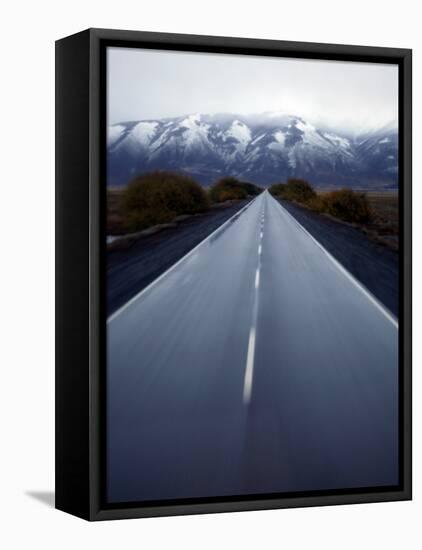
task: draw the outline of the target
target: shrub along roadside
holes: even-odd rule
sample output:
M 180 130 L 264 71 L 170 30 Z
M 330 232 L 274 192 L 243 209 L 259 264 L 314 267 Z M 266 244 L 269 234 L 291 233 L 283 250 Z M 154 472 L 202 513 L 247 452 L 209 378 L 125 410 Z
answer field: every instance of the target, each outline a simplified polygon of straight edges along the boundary
M 245 199 L 250 195 L 254 196 L 260 193 L 261 189 L 251 183 L 243 182 L 233 177 L 224 177 L 211 186 L 209 190 L 209 194 L 210 200 L 214 203 L 223 202 L 229 200 L 234 200 Z
M 276 184 L 270 187 L 270 193 L 283 199 L 294 201 L 306 204 L 317 196 L 314 190 L 308 182 L 302 179 L 290 179 L 284 184 Z
M 268 189 L 272 195 L 278 198 L 297 202 L 306 206 L 312 210 L 319 213 L 325 213 L 342 220 L 354 223 L 366 223 L 371 221 L 371 210 L 366 195 L 349 189 L 341 189 L 325 193 L 317 194 L 310 184 L 304 180 L 294 179 L 289 179 L 286 184 L 275 184 Z
M 322 211 L 335 217 L 348 222 L 363 223 L 368 223 L 371 219 L 371 210 L 366 195 L 363 193 L 358 193 L 350 189 L 341 189 L 341 190 L 329 192 L 321 196 L 322 207 Z
M 153 225 L 171 222 L 176 216 L 184 214 L 192 214 L 206 211 L 209 207 L 209 199 L 206 192 L 196 181 L 186 174 L 166 171 L 157 171 L 144 174 L 133 179 L 122 193 L 120 208 L 125 230 L 131 232 L 141 230 Z

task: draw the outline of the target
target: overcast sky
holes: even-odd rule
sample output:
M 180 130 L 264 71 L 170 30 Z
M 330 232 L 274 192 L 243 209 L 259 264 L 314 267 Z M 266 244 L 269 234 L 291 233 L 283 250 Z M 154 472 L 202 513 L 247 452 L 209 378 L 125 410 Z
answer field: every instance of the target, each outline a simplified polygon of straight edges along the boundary
M 108 122 L 112 124 L 117 122 L 178 116 L 191 113 L 231 113 L 246 114 L 276 111 L 303 117 L 311 122 L 335 127 L 339 129 L 357 131 L 379 127 L 398 119 L 398 68 L 394 65 L 275 58 L 234 55 L 173 52 L 124 48 L 108 48 Z

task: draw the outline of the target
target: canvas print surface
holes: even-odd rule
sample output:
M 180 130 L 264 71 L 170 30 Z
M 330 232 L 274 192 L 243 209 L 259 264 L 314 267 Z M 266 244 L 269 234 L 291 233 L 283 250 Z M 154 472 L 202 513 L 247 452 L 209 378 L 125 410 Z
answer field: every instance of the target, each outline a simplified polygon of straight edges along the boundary
M 264 495 L 321 494 L 325 492 L 392 488 L 399 484 L 399 370 L 398 349 L 399 282 L 398 65 L 170 51 L 112 47 L 107 49 L 107 204 L 107 239 L 106 496 L 109 503 L 151 502 Z

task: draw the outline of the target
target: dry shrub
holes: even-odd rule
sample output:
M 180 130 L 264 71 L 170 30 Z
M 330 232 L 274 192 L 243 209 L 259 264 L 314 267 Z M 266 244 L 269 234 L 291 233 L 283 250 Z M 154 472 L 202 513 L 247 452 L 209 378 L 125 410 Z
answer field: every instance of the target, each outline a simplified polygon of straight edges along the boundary
M 316 212 L 320 213 L 324 212 L 325 208 L 325 204 L 324 197 L 323 195 L 316 195 L 307 202 L 307 207 Z
M 325 213 L 342 220 L 355 223 L 366 223 L 371 221 L 371 209 L 366 195 L 346 188 L 325 193 L 317 194 L 310 184 L 306 181 L 301 179 L 289 179 L 285 184 L 281 183 L 272 185 L 269 190 L 271 194 L 278 198 L 297 202 L 305 205 L 312 210 L 319 213 Z
M 363 193 L 359 193 L 350 189 L 340 189 L 342 190 L 328 192 L 321 197 L 323 202 L 323 211 L 335 217 L 348 222 L 363 223 L 370 221 L 371 217 L 371 210 L 366 195 Z
M 233 177 L 224 177 L 218 181 L 210 188 L 209 193 L 210 200 L 215 203 L 224 202 L 230 200 L 238 200 L 247 198 L 248 195 L 257 195 L 262 190 L 253 184 L 247 182 L 243 182 Z
M 158 224 L 171 222 L 176 216 L 183 214 L 192 214 L 206 211 L 209 207 L 209 201 L 206 193 L 202 187 L 188 175 L 180 173 L 164 171 L 158 171 L 145 174 L 137 177 L 129 183 L 122 195 L 121 204 L 121 211 L 127 231 L 137 231 Z
M 284 184 L 276 184 L 270 187 L 270 192 L 274 195 L 281 199 L 295 201 L 300 203 L 307 204 L 317 196 L 316 193 L 312 187 L 306 180 L 291 178 Z

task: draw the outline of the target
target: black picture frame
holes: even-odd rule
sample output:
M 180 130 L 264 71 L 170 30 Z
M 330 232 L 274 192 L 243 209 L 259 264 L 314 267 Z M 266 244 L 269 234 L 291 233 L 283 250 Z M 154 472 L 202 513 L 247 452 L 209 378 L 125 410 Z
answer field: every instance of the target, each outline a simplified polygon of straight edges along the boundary
M 412 51 L 404 49 L 279 41 L 98 29 L 89 29 L 56 42 L 56 508 L 88 520 L 100 520 L 328 505 L 409 500 L 412 494 L 411 407 L 411 204 L 412 146 Z M 399 64 L 399 162 L 400 184 L 400 319 L 399 335 L 400 351 L 400 457 L 401 483 L 396 489 L 370 490 L 326 491 L 315 494 L 267 495 L 263 498 L 242 497 L 201 499 L 138 505 L 106 505 L 102 496 L 105 481 L 104 454 L 105 326 L 104 285 L 105 169 L 106 110 L 105 97 L 105 48 L 109 45 L 169 50 L 224 53 Z

